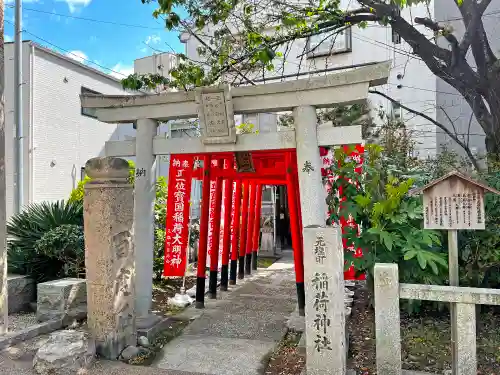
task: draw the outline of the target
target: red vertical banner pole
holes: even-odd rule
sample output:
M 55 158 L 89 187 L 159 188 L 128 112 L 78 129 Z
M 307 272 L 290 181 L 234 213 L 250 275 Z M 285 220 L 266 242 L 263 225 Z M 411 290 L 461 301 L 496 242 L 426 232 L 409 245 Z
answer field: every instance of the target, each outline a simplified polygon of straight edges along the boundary
M 229 265 L 230 250 L 231 240 L 231 218 L 233 210 L 232 203 L 232 199 L 233 181 L 230 179 L 224 179 L 223 193 L 224 219 L 223 233 L 222 246 L 223 246 L 222 253 L 221 282 L 221 291 L 228 291 Z M 230 169 L 233 163 L 231 158 L 224 159 L 224 169 Z
M 287 182 L 287 191 L 289 211 L 292 243 L 294 259 L 298 305 L 299 313 L 300 317 L 305 315 L 305 299 L 303 258 L 301 251 L 302 247 L 301 240 L 299 217 L 299 212 L 297 192 L 299 187 L 294 176 L 297 173 L 291 153 L 287 153 L 286 158 Z
M 241 211 L 242 219 L 241 217 L 240 240 L 239 257 L 238 276 L 239 280 L 244 278 L 245 256 L 246 251 L 248 218 L 250 185 L 248 180 L 244 180 L 242 187 L 243 190 L 242 195 L 242 202 Z
M 221 214 L 222 192 L 222 178 L 218 176 L 216 179 L 214 199 L 213 224 L 213 232 L 211 238 L 212 239 L 210 259 L 209 286 L 209 298 L 216 299 L 219 256 L 220 234 Z M 218 160 L 217 167 L 218 169 L 222 167 L 222 160 Z
M 242 192 L 241 185 L 241 181 L 237 180 L 233 182 L 233 192 L 232 197 L 233 201 L 232 206 L 232 212 L 231 235 L 231 257 L 230 270 L 229 285 L 236 285 L 237 273 L 237 264 L 239 256 L 239 243 L 240 233 L 241 211 L 241 198 Z
M 261 223 L 261 217 L 262 195 L 262 185 L 258 184 L 256 187 L 255 213 L 254 221 L 253 234 L 252 262 L 252 269 L 257 271 L 258 265 L 258 255 Z
M 249 204 L 248 217 L 248 229 L 246 234 L 247 236 L 246 250 L 245 269 L 245 273 L 249 275 L 251 274 L 251 268 L 253 244 L 253 240 L 255 212 L 254 208 L 256 203 L 256 189 L 257 185 L 253 182 L 250 182 Z
M 210 180 L 211 156 L 208 154 L 203 157 L 202 195 L 201 200 L 200 226 L 198 256 L 197 273 L 196 296 L 196 302 L 195 304 L 196 308 L 204 308 L 205 284 L 208 243 L 208 228 L 209 220 L 210 198 Z

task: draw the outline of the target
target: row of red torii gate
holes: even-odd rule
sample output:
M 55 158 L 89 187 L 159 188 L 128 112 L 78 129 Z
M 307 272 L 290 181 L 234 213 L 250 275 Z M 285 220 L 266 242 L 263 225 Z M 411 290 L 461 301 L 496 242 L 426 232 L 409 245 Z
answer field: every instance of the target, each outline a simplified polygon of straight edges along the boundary
M 244 152 L 224 152 L 199 155 L 193 154 L 181 154 L 171 155 L 169 175 L 164 266 L 164 277 L 181 277 L 185 275 L 189 242 L 191 183 L 193 179 L 202 180 L 202 191 L 198 253 L 196 293 L 196 307 L 203 308 L 204 302 L 207 265 L 209 268 L 208 298 L 216 299 L 219 267 L 221 263 L 220 274 L 221 290 L 227 290 L 229 284 L 234 285 L 237 281 L 257 270 L 257 264 L 261 221 L 262 189 L 264 185 L 286 185 L 289 213 L 299 313 L 303 314 L 305 305 L 302 226 L 296 154 L 296 149 L 273 150 Z M 322 173 L 327 192 L 342 195 L 342 191 L 330 192 L 329 181 L 342 177 L 333 175 L 330 167 L 335 162 L 332 151 L 321 146 L 318 151 L 323 161 Z M 361 173 L 364 148 L 360 145 L 353 146 L 343 146 L 347 155 L 357 163 L 356 172 Z M 362 256 L 362 251 L 343 239 L 345 251 L 354 251 L 356 256 Z M 340 223 L 343 230 L 348 226 L 358 227 L 352 218 L 341 218 Z M 344 273 L 345 279 L 355 279 L 356 271 L 351 267 Z

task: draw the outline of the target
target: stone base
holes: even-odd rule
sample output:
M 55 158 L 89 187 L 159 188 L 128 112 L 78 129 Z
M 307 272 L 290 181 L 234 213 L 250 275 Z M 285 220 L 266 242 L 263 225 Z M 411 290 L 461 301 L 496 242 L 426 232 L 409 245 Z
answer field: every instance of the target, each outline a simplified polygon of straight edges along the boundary
M 147 338 L 151 343 L 158 333 L 168 328 L 171 324 L 173 318 L 165 317 L 158 316 L 158 315 L 151 314 L 144 317 L 140 317 L 136 318 L 137 336 L 139 337 L 143 336 Z
M 66 278 L 38 284 L 37 287 L 37 311 L 36 309 L 37 319 L 41 322 L 56 319 L 63 319 L 68 322 L 77 319 L 84 319 L 87 314 L 87 287 L 85 279 Z
M 31 311 L 29 310 L 31 309 L 30 304 L 35 300 L 36 288 L 34 280 L 24 275 L 7 275 L 8 297 L 8 313 L 11 314 L 19 312 Z

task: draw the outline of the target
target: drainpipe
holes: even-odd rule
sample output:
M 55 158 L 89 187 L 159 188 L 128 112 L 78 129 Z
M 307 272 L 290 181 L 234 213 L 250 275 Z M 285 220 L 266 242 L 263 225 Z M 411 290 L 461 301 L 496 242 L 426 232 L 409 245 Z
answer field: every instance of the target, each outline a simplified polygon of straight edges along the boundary
M 15 44 L 14 67 L 15 72 L 14 81 L 14 120 L 16 132 L 14 149 L 15 167 L 15 175 L 14 208 L 14 214 L 19 213 L 23 204 L 23 177 L 24 173 L 23 168 L 23 132 L 22 109 L 23 111 L 22 100 L 23 85 L 22 78 L 22 29 L 21 25 L 22 19 L 22 0 L 16 0 L 15 5 Z

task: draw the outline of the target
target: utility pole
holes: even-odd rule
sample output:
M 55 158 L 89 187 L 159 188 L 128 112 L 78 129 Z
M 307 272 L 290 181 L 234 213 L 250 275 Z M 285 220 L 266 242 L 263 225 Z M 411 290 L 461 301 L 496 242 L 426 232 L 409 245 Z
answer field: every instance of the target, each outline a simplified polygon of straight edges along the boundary
M 4 94 L 4 17 L 4 0 L 0 0 L 0 319 L 1 323 L 0 328 L 0 334 L 6 333 L 8 329 L 8 319 L 7 276 L 7 258 L 6 235 L 6 187 L 5 164 L 5 127 Z
M 14 182 L 15 186 L 14 193 L 14 214 L 19 213 L 23 204 L 23 168 L 24 164 L 23 155 L 23 131 L 22 110 L 23 110 L 22 99 L 23 86 L 22 77 L 22 0 L 15 0 L 15 41 L 14 68 L 15 72 L 14 79 L 14 121 L 16 132 L 14 152 L 14 161 L 15 159 L 14 172 L 15 177 Z

